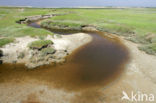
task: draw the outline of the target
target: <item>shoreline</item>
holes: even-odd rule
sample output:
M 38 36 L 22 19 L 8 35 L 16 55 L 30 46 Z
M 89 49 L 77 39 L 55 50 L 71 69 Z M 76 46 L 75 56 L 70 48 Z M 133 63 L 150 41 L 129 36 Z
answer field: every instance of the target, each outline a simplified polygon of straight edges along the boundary
M 80 47 L 92 41 L 92 36 L 86 33 L 83 33 L 84 31 L 89 32 L 94 31 L 98 31 L 94 28 L 89 26 L 84 26 L 81 31 L 67 35 L 63 35 L 57 34 L 53 36 L 49 35 L 48 34 L 45 38 L 45 40 L 50 40 L 55 44 L 49 45 L 48 46 L 48 50 L 49 48 L 49 47 L 54 49 L 55 51 L 54 53 L 43 55 L 45 56 L 41 56 L 40 50 L 32 50 L 27 46 L 32 42 L 40 40 L 40 38 L 33 38 L 28 36 L 22 37 L 17 37 L 13 43 L 8 44 L 3 47 L 0 48 L 0 50 L 2 50 L 1 65 L 2 63 L 6 63 L 17 64 L 15 63 L 24 64 L 27 68 L 31 69 L 44 65 L 52 64 L 53 65 L 62 64 L 66 62 L 66 57 L 74 51 Z M 15 22 L 21 24 L 26 24 L 27 26 L 31 26 L 30 23 L 36 23 L 37 26 L 40 26 L 40 27 L 37 27 L 38 28 L 42 28 L 46 29 L 47 28 L 42 27 L 40 23 L 43 20 L 55 16 L 66 15 L 64 14 L 49 14 L 45 15 L 41 15 L 29 16 L 19 20 Z M 37 28 L 33 25 L 32 27 Z M 68 32 L 70 30 L 69 28 Z M 47 48 L 46 46 L 45 50 Z M 43 48 L 42 48 L 40 49 L 45 49 Z M 11 51 L 13 52 L 10 52 Z
M 40 61 L 40 57 L 38 54 L 40 53 L 37 51 L 33 52 L 35 51 L 29 49 L 28 44 L 34 41 L 36 41 L 40 39 L 38 38 L 33 38 L 26 36 L 27 37 L 22 37 L 16 38 L 15 42 L 6 45 L 2 48 L 0 48 L 3 52 L 3 58 L 2 56 L 3 63 L 23 63 L 29 68 L 35 68 L 42 65 L 47 64 L 54 63 L 60 64 L 58 63 L 63 63 L 66 61 L 65 58 L 66 56 L 70 54 L 75 50 L 81 46 L 82 46 L 88 43 L 92 40 L 92 37 L 87 34 L 83 33 L 75 33 L 77 34 L 69 35 L 61 35 L 61 37 L 56 37 L 54 34 L 54 37 L 48 35 L 45 40 L 50 40 L 54 42 L 53 47 L 56 51 L 54 54 L 48 54 L 42 58 L 47 58 Z M 23 58 L 19 58 L 19 56 L 22 54 L 20 53 L 24 53 L 24 57 Z M 77 39 L 78 38 L 80 39 Z M 37 54 L 34 54 L 35 53 Z M 33 56 L 34 55 L 36 56 Z M 32 60 L 34 61 L 31 61 Z

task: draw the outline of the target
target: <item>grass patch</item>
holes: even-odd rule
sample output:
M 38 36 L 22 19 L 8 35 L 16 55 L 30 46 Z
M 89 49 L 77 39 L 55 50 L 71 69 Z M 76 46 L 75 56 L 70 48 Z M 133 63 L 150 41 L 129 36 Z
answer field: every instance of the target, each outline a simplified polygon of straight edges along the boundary
M 1 47 L 14 41 L 14 38 L 4 38 L 0 39 L 0 47 Z
M 121 35 L 130 35 L 135 33 L 134 29 L 125 25 L 119 24 L 107 24 L 103 25 L 98 26 L 98 28 L 97 29 L 101 31 L 113 33 Z
M 52 33 L 51 32 L 44 29 L 38 29 L 30 27 L 29 27 L 25 24 L 17 24 L 16 21 L 26 17 L 29 16 L 38 15 L 42 15 L 50 13 L 52 13 L 52 10 L 54 9 L 44 9 L 28 8 L 21 8 L 5 7 L 0 7 L 0 36 L 7 37 L 16 37 L 29 36 L 33 37 L 38 36 L 42 36 L 40 35 L 46 36 L 47 34 L 52 35 L 54 34 Z
M 53 21 L 48 21 L 50 20 L 46 21 L 48 20 L 44 21 L 41 23 L 42 28 L 43 27 L 44 27 L 52 29 L 64 29 L 77 30 L 81 30 L 81 25 L 83 25 L 79 23 L 69 22 L 65 21 L 67 22 Z
M 144 45 L 139 47 L 139 49 L 144 51 L 149 54 L 156 55 L 156 43 L 151 43 L 153 44 Z
M 52 44 L 54 43 L 50 40 L 37 40 L 39 41 L 35 41 L 31 43 L 28 45 L 30 49 L 40 49 L 47 46 L 51 44 Z
M 146 8 L 148 9 L 143 8 L 135 9 L 132 8 L 128 9 L 68 9 L 66 10 L 74 12 L 73 14 L 59 16 L 49 19 L 53 21 L 58 21 L 66 23 L 66 21 L 69 22 L 81 23 L 94 25 L 98 27 L 101 27 L 101 29 L 110 31 L 114 30 L 114 32 L 122 32 L 120 33 L 134 32 L 138 34 L 136 35 L 145 35 L 149 32 L 151 32 L 156 33 L 155 26 L 156 28 L 156 23 L 155 25 L 156 19 L 154 19 L 156 15 L 156 13 L 153 13 L 153 10 Z

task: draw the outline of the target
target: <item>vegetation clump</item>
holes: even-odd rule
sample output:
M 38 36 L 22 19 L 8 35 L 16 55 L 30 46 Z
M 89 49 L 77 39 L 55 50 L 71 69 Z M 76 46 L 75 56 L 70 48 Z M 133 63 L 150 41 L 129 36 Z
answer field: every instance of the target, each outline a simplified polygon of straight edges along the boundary
M 48 10 L 41 9 L 29 8 L 31 9 L 27 8 L 10 7 L 0 7 L 0 36 L 5 37 L 18 37 L 29 36 L 33 37 L 43 35 L 47 36 L 45 35 L 49 34 L 47 35 L 53 35 L 53 33 L 49 31 L 42 29 L 35 30 L 37 29 L 35 28 L 29 27 L 25 24 L 20 24 L 16 23 L 16 21 L 30 16 L 38 15 L 51 14 L 52 12 L 53 11 L 46 9 Z M 21 9 L 23 9 L 23 11 L 18 11 Z
M 54 43 L 50 40 L 38 40 L 36 41 L 35 41 L 29 44 L 29 48 L 32 49 L 42 49 L 43 47 L 47 47 L 49 45 Z
M 5 45 L 14 41 L 14 38 L 3 38 L 1 39 L 0 40 L 0 47 L 4 46 Z
M 41 54 L 44 56 L 48 55 L 49 54 L 54 54 L 56 50 L 52 48 L 48 47 L 49 48 L 44 48 L 41 50 Z
M 144 51 L 149 54 L 156 55 L 156 43 L 151 43 L 153 44 L 144 45 L 140 46 L 139 49 Z
M 56 21 L 52 21 L 46 20 L 48 21 L 43 21 L 41 24 L 41 26 L 46 28 L 53 29 L 60 29 L 71 30 L 75 30 L 80 31 L 81 29 L 81 25 L 83 24 L 71 22 L 64 22 Z

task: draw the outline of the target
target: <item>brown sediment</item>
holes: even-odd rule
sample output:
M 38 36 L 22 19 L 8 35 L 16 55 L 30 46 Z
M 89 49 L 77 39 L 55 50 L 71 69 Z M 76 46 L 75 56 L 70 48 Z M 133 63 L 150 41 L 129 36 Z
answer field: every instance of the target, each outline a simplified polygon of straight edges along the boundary
M 100 35 L 94 33 L 90 34 L 93 36 L 93 41 L 80 48 L 75 51 L 70 55 L 67 58 L 67 63 L 63 65 L 56 66 L 56 67 L 48 65 L 49 66 L 42 66 L 36 69 L 32 70 L 27 70 L 25 66 L 21 64 L 4 64 L 0 65 L 0 82 L 8 82 L 11 80 L 15 80 L 19 81 L 22 80 L 22 81 L 26 79 L 31 78 L 41 81 L 45 81 L 46 82 L 52 86 L 58 88 L 62 88 L 69 91 L 78 91 L 86 88 L 93 87 L 103 86 L 108 83 L 115 79 L 123 71 L 128 59 L 128 52 L 124 46 L 117 37 L 112 38 L 108 38 L 107 36 L 104 38 Z
M 29 95 L 28 95 L 27 99 L 22 101 L 21 103 L 43 103 L 41 102 L 40 101 L 35 94 L 31 94 Z

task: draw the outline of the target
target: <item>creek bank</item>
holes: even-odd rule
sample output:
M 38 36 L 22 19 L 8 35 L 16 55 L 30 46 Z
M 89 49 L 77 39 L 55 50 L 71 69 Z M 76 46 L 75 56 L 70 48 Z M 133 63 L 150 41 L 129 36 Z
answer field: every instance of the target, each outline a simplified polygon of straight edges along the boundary
M 78 34 L 68 35 L 59 35 L 57 34 L 52 37 L 53 36 L 48 35 L 45 39 L 47 40 L 51 40 L 53 43 L 54 44 L 44 45 L 40 48 L 29 48 L 28 45 L 32 42 L 39 40 L 39 38 L 24 37 L 16 38 L 15 42 L 13 43 L 11 43 L 1 48 L 0 48 L 3 52 L 4 55 L 1 57 L 0 62 L 7 63 L 23 63 L 29 68 L 35 68 L 42 65 L 49 64 L 54 64 L 52 65 L 60 64 L 64 63 L 66 60 L 66 56 L 68 55 L 77 48 L 91 41 L 92 39 L 93 38 L 89 35 L 85 33 L 76 33 Z M 50 18 L 54 16 L 66 15 L 64 14 L 51 14 L 47 15 L 42 15 L 30 16 L 23 19 L 21 19 L 18 21 L 16 21 L 16 23 L 23 24 L 28 24 L 28 26 L 32 23 L 37 24 L 35 25 L 40 26 L 40 21 L 44 19 Z M 91 32 L 92 31 L 97 31 L 94 26 L 88 25 L 83 25 L 80 31 L 79 29 L 78 32 L 83 31 Z M 68 30 L 72 31 L 72 29 L 70 28 L 63 29 L 68 31 Z M 44 27 L 42 28 L 46 28 L 46 29 L 48 28 Z M 60 27 L 59 30 L 61 30 Z
M 87 25 L 78 23 L 74 22 L 76 23 L 70 22 L 66 22 L 51 20 L 44 20 L 40 23 L 41 27 L 42 27 L 52 31 L 56 29 L 56 30 L 60 30 L 69 31 L 69 30 L 76 31 L 89 31 L 98 32 L 96 31 L 106 32 L 112 34 L 118 35 L 120 36 L 124 36 L 126 40 L 132 41 L 132 42 L 140 44 L 139 47 L 138 45 L 139 50 L 146 52 L 147 54 L 156 55 L 156 35 L 152 33 L 148 33 L 145 35 L 137 35 L 136 32 L 125 27 L 123 27 L 123 32 L 120 32 L 120 29 L 119 32 L 114 32 L 109 30 L 105 30 L 105 28 L 102 28 L 95 25 Z
M 98 30 L 96 26 L 92 25 L 81 24 L 69 23 L 66 24 L 59 22 L 48 20 L 44 20 L 40 22 L 39 21 L 39 25 L 43 28 L 53 31 L 55 30 L 70 31 L 74 31 L 77 32 L 75 31 L 80 32 L 97 32 Z
M 43 15 L 29 16 L 23 19 L 21 19 L 17 21 L 16 22 L 16 23 L 23 24 L 28 24 L 30 26 L 31 26 L 30 24 L 37 24 L 35 25 L 39 27 L 36 28 L 40 28 L 40 27 L 50 30 L 61 30 L 70 31 L 74 31 L 81 32 L 79 31 L 86 32 L 94 32 L 98 31 L 97 27 L 93 25 L 77 25 L 73 24 L 76 26 L 72 27 L 67 25 L 60 24 L 62 25 L 51 25 L 56 21 L 52 21 L 46 20 L 45 19 L 51 18 L 55 16 L 68 15 L 66 14 L 46 14 L 48 15 Z M 41 23 L 42 20 L 44 20 L 46 21 L 44 21 Z
M 66 60 L 66 58 L 65 57 L 70 54 L 77 48 L 91 41 L 92 39 L 93 38 L 89 35 L 85 33 L 75 33 L 77 34 L 67 35 L 60 35 L 59 37 L 55 35 L 53 36 L 48 35 L 45 39 L 46 40 L 50 40 L 54 43 L 45 46 L 39 49 L 30 49 L 28 45 L 33 42 L 39 40 L 39 38 L 34 38 L 26 36 L 27 37 L 20 37 L 16 38 L 15 42 L 13 43 L 8 44 L 1 48 L 0 49 L 2 52 L 3 50 L 3 55 L 0 59 L 4 62 L 2 63 L 23 63 L 29 68 L 34 68 L 43 65 L 47 64 L 51 64 L 51 63 L 55 65 L 64 63 Z
M 54 16 L 66 15 L 64 14 L 46 14 L 48 15 L 43 15 L 29 16 L 27 17 L 19 20 L 15 22 L 21 24 L 26 24 L 37 21 L 50 18 Z

